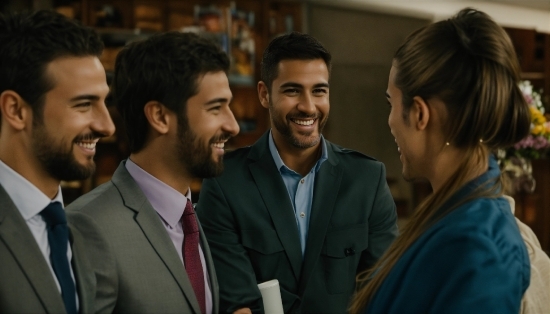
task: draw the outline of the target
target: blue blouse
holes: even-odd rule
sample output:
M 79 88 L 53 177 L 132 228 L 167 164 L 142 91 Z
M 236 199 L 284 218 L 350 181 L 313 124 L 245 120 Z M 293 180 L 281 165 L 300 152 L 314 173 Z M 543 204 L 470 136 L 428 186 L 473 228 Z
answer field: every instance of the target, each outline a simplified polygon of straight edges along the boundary
M 366 308 L 365 313 L 518 313 L 522 297 L 529 284 L 530 268 L 528 254 L 508 202 L 502 197 L 496 198 L 478 198 L 463 204 L 442 218 L 417 239 L 405 252 L 394 266 Z M 497 162 L 491 157 L 488 171 L 459 190 L 441 208 L 448 208 L 471 193 L 480 184 L 494 185 L 494 180 L 500 173 Z

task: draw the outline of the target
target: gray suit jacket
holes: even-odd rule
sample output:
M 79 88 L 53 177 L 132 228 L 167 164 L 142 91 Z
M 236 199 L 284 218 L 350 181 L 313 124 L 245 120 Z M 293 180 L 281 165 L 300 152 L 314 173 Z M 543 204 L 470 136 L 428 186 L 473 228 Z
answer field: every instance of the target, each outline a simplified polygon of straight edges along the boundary
M 119 286 L 119 291 L 114 311 L 130 313 L 200 313 L 199 305 L 188 277 L 176 250 L 158 215 L 125 167 L 123 161 L 114 174 L 111 181 L 102 185 L 78 199 L 68 207 L 68 211 L 75 210 L 88 216 L 101 226 L 101 232 L 109 241 L 116 257 Z M 200 233 L 201 246 L 206 259 L 213 299 L 213 312 L 218 313 L 218 284 L 208 244 L 201 228 Z M 101 254 L 101 252 L 92 252 L 92 254 Z
M 0 313 L 65 313 L 64 305 L 52 274 L 36 241 L 19 211 L 0 184 Z M 97 232 L 97 227 L 87 218 L 79 214 L 66 216 L 69 222 L 71 247 L 73 256 L 72 263 L 79 299 L 79 313 L 109 312 L 109 304 L 95 302 L 95 297 L 116 294 L 117 279 L 111 277 L 114 272 L 114 260 L 111 255 L 107 243 Z M 104 252 L 101 260 L 89 255 L 84 251 L 84 247 L 90 247 Z M 89 234 L 84 235 L 72 225 L 75 220 L 90 230 Z
M 316 174 L 307 242 L 304 257 L 302 254 L 294 210 L 284 183 L 268 149 L 269 131 L 252 146 L 236 150 L 224 156 L 225 170 L 221 176 L 203 181 L 197 211 L 211 246 L 220 284 L 220 307 L 222 313 L 230 313 L 241 307 L 250 307 L 255 314 L 264 311 L 257 283 L 277 278 L 280 285 L 284 311 L 288 313 L 345 313 L 350 299 L 354 291 L 356 274 L 375 263 L 397 235 L 395 204 L 387 185 L 384 165 L 376 160 L 354 151 L 342 148 L 327 141 L 328 160 L 324 162 Z

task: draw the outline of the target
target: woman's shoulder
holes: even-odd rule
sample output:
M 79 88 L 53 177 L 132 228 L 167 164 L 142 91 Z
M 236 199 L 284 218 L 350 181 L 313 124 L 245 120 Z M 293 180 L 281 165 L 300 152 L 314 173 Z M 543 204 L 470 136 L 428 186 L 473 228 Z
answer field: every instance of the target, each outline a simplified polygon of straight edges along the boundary
M 496 198 L 478 198 L 467 202 L 461 205 L 444 217 L 432 227 L 436 231 L 445 234 L 453 235 L 462 234 L 480 234 L 491 238 L 510 233 L 520 238 L 519 230 L 516 223 L 508 201 L 501 196 Z
M 506 199 L 499 197 L 497 198 L 485 198 L 475 199 L 463 204 L 444 217 L 425 232 L 419 239 L 420 247 L 438 247 L 450 245 L 466 254 L 497 255 L 503 256 L 511 254 L 517 256 L 520 260 L 528 258 L 526 254 L 524 243 L 509 204 Z

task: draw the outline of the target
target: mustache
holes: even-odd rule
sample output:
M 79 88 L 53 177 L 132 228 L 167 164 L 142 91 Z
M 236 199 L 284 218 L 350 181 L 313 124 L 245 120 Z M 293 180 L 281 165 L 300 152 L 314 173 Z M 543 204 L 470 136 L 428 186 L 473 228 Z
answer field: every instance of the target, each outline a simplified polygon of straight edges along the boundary
M 90 141 L 91 141 L 105 137 L 106 137 L 106 135 L 98 132 L 92 131 L 92 132 L 80 135 L 76 137 L 73 141 L 73 142 Z

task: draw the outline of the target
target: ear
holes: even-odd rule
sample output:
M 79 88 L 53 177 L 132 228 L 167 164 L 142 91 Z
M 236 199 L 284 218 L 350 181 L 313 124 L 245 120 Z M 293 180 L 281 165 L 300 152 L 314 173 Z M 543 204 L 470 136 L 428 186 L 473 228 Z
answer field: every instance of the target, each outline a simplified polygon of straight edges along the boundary
M 25 102 L 19 94 L 12 90 L 6 90 L 0 94 L 0 106 L 1 118 L 4 122 L 8 124 L 13 128 L 17 130 L 23 130 L 32 120 L 33 115 L 31 107 Z
M 265 108 L 269 108 L 269 93 L 267 85 L 262 81 L 259 81 L 257 87 L 259 99 L 261 103 L 261 105 Z
M 428 125 L 430 118 L 430 108 L 427 102 L 423 98 L 419 96 L 415 96 L 413 99 L 413 104 L 410 113 L 410 117 L 411 121 L 415 127 L 419 130 L 425 130 Z
M 171 111 L 161 103 L 157 101 L 150 101 L 145 104 L 144 109 L 144 113 L 147 120 L 151 128 L 160 134 L 165 134 L 169 132 L 171 119 L 170 115 Z

